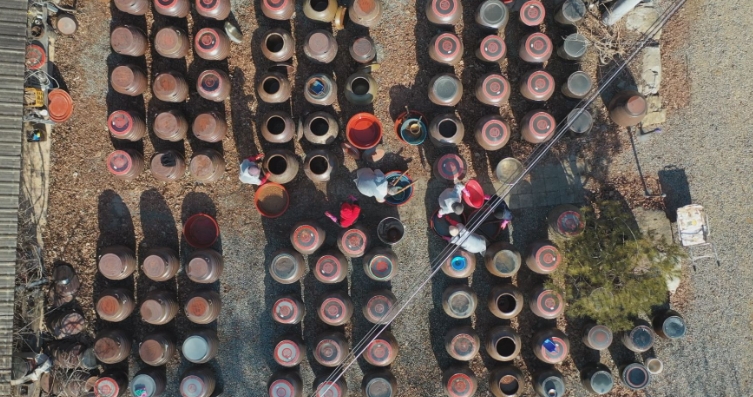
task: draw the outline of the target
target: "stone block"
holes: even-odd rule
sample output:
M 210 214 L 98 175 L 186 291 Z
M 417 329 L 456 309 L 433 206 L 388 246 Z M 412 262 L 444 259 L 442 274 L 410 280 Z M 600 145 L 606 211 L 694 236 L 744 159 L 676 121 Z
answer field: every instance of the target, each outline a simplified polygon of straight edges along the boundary
M 663 105 L 662 104 L 661 96 L 657 95 L 652 95 L 647 97 L 646 98 L 646 99 L 648 107 L 648 112 L 657 112 L 661 110 Z
M 645 95 L 656 95 L 659 91 L 661 80 L 661 58 L 660 47 L 646 47 L 643 51 L 641 79 L 640 92 Z
M 645 34 L 658 19 L 659 19 L 660 15 L 659 11 L 655 8 L 651 7 L 643 7 L 639 6 L 629 13 L 627 14 L 625 22 L 626 29 L 644 34 Z M 659 40 L 661 36 L 661 31 L 660 29 L 654 37 L 655 40 Z
M 666 122 L 666 110 L 660 110 L 662 111 L 648 113 L 643 120 L 643 126 L 650 126 L 655 125 L 662 124 Z

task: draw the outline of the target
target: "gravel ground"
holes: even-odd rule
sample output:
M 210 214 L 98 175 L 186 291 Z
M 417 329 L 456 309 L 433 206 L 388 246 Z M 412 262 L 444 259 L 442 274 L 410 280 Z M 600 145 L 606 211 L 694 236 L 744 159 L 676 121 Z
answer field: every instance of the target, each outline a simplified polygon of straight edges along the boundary
M 155 62 L 153 73 L 169 67 L 184 70 L 191 85 L 200 71 L 211 65 L 230 71 L 234 88 L 230 102 L 210 107 L 226 114 L 233 133 L 217 148 L 225 153 L 227 177 L 212 185 L 194 184 L 188 176 L 173 184 L 157 183 L 147 172 L 131 183 L 116 182 L 104 169 L 104 158 L 118 142 L 111 142 L 104 127 L 108 109 L 124 106 L 143 108 L 149 118 L 161 105 L 147 93 L 142 101 L 125 101 L 107 92 L 107 71 L 125 59 L 110 54 L 106 32 L 117 23 L 132 23 L 145 28 L 169 22 L 149 14 L 145 20 L 112 13 L 107 0 L 94 0 L 84 3 L 78 16 L 82 26 L 75 39 L 65 38 L 59 42 L 58 63 L 78 108 L 72 120 L 54 131 L 49 220 L 45 236 L 48 261 L 61 260 L 74 264 L 84 276 L 80 302 L 95 330 L 104 326 L 93 312 L 91 302 L 105 286 L 120 285 L 135 289 L 138 300 L 157 285 L 138 275 L 128 283 L 107 283 L 95 276 L 97 249 L 117 243 L 133 247 L 140 256 L 150 247 L 167 245 L 181 250 L 184 257 L 189 251 L 178 232 L 188 215 L 201 211 L 216 215 L 223 232 L 217 247 L 225 257 L 227 271 L 215 287 L 222 293 L 223 311 L 217 326 L 221 342 L 220 357 L 212 363 L 228 396 L 263 396 L 269 376 L 279 369 L 270 357 L 273 341 L 286 333 L 298 333 L 310 341 L 323 329 L 313 312 L 315 299 L 325 290 L 348 288 L 356 305 L 354 321 L 344 329 L 353 342 L 370 327 L 360 314 L 362 297 L 374 288 L 389 287 L 402 297 L 426 271 L 426 264 L 442 250 L 442 242 L 426 229 L 427 219 L 436 207 L 436 197 L 446 185 L 430 177 L 431 161 L 448 150 L 437 150 L 427 143 L 422 149 L 402 147 L 392 132 L 392 121 L 406 105 L 432 116 L 442 111 L 425 100 L 428 82 L 437 73 L 453 70 L 430 61 L 424 46 L 438 30 L 425 20 L 422 1 L 388 0 L 381 26 L 368 32 L 377 41 L 382 69 L 375 75 L 381 86 L 374 107 L 346 106 L 342 97 L 333 109 L 342 123 L 357 111 L 373 111 L 385 124 L 385 146 L 389 154 L 378 166 L 382 169 L 407 170 L 418 183 L 413 201 L 400 208 L 378 206 L 371 200 L 362 200 L 364 211 L 363 224 L 373 229 L 383 216 L 399 216 L 406 225 L 409 236 L 395 248 L 401 260 L 399 274 L 390 285 L 380 285 L 365 277 L 360 260 L 353 260 L 347 284 L 324 287 L 308 273 L 300 283 L 282 287 L 269 278 L 264 267 L 272 251 L 288 245 L 288 233 L 294 222 L 307 218 L 318 219 L 328 230 L 327 246 L 333 246 L 337 229 L 322 216 L 323 209 L 333 210 L 355 189 L 348 180 L 358 164 L 338 155 L 344 167 L 338 167 L 330 183 L 315 185 L 301 174 L 288 187 L 292 194 L 292 209 L 278 220 L 261 219 L 253 206 L 253 190 L 237 183 L 238 159 L 273 146 L 262 141 L 256 123 L 266 110 L 283 107 L 299 115 L 312 109 L 296 94 L 288 107 L 260 104 L 255 94 L 255 83 L 268 65 L 257 46 L 236 45 L 228 62 L 209 63 L 189 57 L 184 64 Z M 436 304 L 449 280 L 439 275 L 391 329 L 400 344 L 400 354 L 392 368 L 400 385 L 400 396 L 440 396 L 440 373 L 452 364 L 441 343 L 446 330 L 455 325 Z M 458 110 L 466 125 L 466 139 L 459 152 L 469 163 L 469 176 L 476 176 L 490 189 L 489 166 L 505 156 L 525 157 L 532 147 L 516 139 L 502 151 L 486 154 L 471 140 L 471 128 L 479 117 L 494 110 L 514 122 L 535 106 L 513 93 L 510 106 L 494 109 L 477 104 L 470 89 L 479 75 L 495 69 L 476 61 L 471 50 L 483 33 L 472 24 L 475 6 L 465 6 L 464 23 L 456 27 L 466 46 L 466 58 L 455 70 L 467 88 Z M 560 366 L 576 396 L 586 393 L 577 382 L 577 368 L 586 361 L 599 359 L 580 345 L 578 327 L 560 322 L 537 320 L 527 310 L 511 324 L 523 335 L 524 353 L 514 363 L 528 372 L 541 367 L 527 346 L 533 331 L 557 325 L 573 335 L 573 357 Z M 283 327 L 272 322 L 268 309 L 277 296 L 290 292 L 301 294 L 309 310 L 302 327 Z M 521 251 L 529 241 L 545 236 L 545 208 L 519 213 L 513 225 L 512 240 Z M 270 21 L 256 12 L 250 1 L 233 1 L 234 16 L 249 41 L 256 42 L 266 29 L 287 24 Z M 339 84 L 356 68 L 345 47 L 355 35 L 367 33 L 352 26 L 337 34 L 341 52 L 333 65 Z M 479 378 L 479 396 L 488 396 L 487 369 L 495 365 L 484 352 L 470 364 Z M 327 371 L 315 364 L 310 351 L 300 370 L 308 390 Z M 687 316 L 691 324 L 724 314 L 714 306 L 730 300 L 720 297 Z M 513 54 L 498 67 L 509 76 L 513 87 L 528 67 Z M 190 365 L 177 357 L 168 367 L 169 396 L 176 396 L 179 374 Z M 481 265 L 471 281 L 483 302 L 493 281 Z M 292 30 L 301 55 L 301 39 L 316 25 L 304 19 L 300 9 Z M 306 75 L 328 69 L 302 59 L 292 80 L 299 88 Z M 553 58 L 547 67 L 559 82 L 578 66 Z M 133 316 L 119 326 L 131 331 L 136 342 L 152 329 Z M 573 105 L 557 93 L 546 105 L 559 120 Z M 473 322 L 483 339 L 486 329 L 496 324 L 482 304 Z M 657 380 L 658 387 L 675 387 L 671 370 L 690 368 L 683 361 L 667 359 L 669 375 Z M 361 361 L 346 377 L 351 392 L 358 392 L 362 373 L 371 369 Z M 522 32 L 513 19 L 505 32 L 508 48 L 514 53 Z M 191 327 L 182 316 L 165 328 L 182 340 Z M 163 287 L 176 291 L 180 300 L 193 288 L 183 276 Z M 515 282 L 525 291 L 542 280 L 523 270 Z M 668 147 L 656 151 L 667 158 L 681 146 L 670 142 L 675 123 L 660 143 Z M 141 147 L 147 157 L 166 144 L 151 135 Z M 696 169 L 702 161 L 673 161 L 698 177 L 713 168 Z M 656 349 L 660 354 L 673 348 L 695 349 L 696 327 L 688 341 Z M 193 95 L 186 107 L 190 115 L 211 106 Z M 563 35 L 549 16 L 546 31 L 557 45 Z M 668 396 L 691 395 L 705 385 L 669 391 Z M 201 143 L 191 139 L 178 148 L 189 156 Z M 192 17 L 184 28 L 194 32 L 208 23 Z M 720 269 L 701 267 L 692 276 L 694 284 L 702 274 L 718 274 Z M 312 148 L 304 142 L 285 145 L 301 155 Z M 139 360 L 133 356 L 126 369 L 132 374 L 139 370 Z M 712 186 L 710 181 L 692 180 L 691 188 Z M 744 282 L 736 272 L 728 272 L 731 282 Z M 615 160 L 616 168 L 629 165 L 629 158 Z M 710 200 L 694 192 L 694 200 L 708 204 Z M 699 380 L 697 373 L 683 382 L 685 386 Z M 709 372 L 722 371 L 719 364 L 708 364 Z M 723 218 L 716 208 L 711 208 L 712 219 Z M 612 396 L 630 395 L 619 387 Z M 603 354 L 602 361 L 610 363 L 610 353 Z M 732 319 L 720 319 L 717 324 L 730 324 Z M 143 63 L 152 65 L 149 53 Z M 745 383 L 729 388 L 746 389 Z M 698 43 L 713 42 L 704 36 Z M 684 350 L 670 354 L 689 354 Z
M 753 354 L 743 347 L 750 344 L 753 336 L 753 301 L 748 291 L 753 279 L 751 251 L 747 247 L 752 244 L 751 189 L 749 173 L 753 166 L 751 141 L 746 127 L 751 124 L 751 115 L 746 105 L 753 86 L 753 66 L 749 61 L 753 55 L 749 48 L 736 45 L 737 32 L 753 29 L 753 19 L 741 12 L 749 7 L 748 0 L 732 0 L 720 2 L 704 2 L 690 0 L 684 13 L 691 25 L 687 44 L 677 49 L 678 55 L 687 59 L 691 95 L 690 106 L 670 114 L 664 134 L 637 144 L 638 156 L 645 175 L 669 175 L 665 189 L 669 200 L 690 201 L 704 205 L 708 212 L 713 236 L 721 261 L 720 267 L 708 259 L 698 262 L 695 270 L 690 269 L 688 281 L 692 296 L 684 313 L 690 328 L 686 341 L 657 344 L 656 353 L 665 363 L 664 373 L 650 387 L 652 396 L 746 396 L 753 394 Z M 611 170 L 615 172 L 630 172 L 636 170 L 632 153 L 627 151 L 612 160 Z M 680 173 L 664 170 L 669 166 L 686 172 L 689 188 L 683 184 L 682 178 L 670 178 Z M 732 25 L 729 15 L 740 15 Z

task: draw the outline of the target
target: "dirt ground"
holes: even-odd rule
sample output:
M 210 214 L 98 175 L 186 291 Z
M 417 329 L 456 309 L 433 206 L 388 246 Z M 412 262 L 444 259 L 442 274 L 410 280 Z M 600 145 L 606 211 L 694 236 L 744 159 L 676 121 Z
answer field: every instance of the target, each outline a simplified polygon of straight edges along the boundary
M 60 261 L 72 264 L 82 276 L 83 284 L 78 301 L 90 322 L 89 337 L 108 325 L 98 321 L 92 303 L 104 287 L 123 286 L 134 289 L 137 302 L 149 291 L 158 287 L 176 291 L 180 301 L 195 287 L 181 274 L 173 281 L 157 285 L 138 272 L 132 280 L 108 283 L 96 273 L 97 250 L 115 244 L 130 246 L 140 258 L 148 248 L 166 246 L 179 250 L 184 258 L 190 250 L 181 236 L 182 223 L 192 214 L 203 211 L 216 217 L 223 233 L 215 248 L 225 257 L 225 272 L 216 286 L 223 298 L 222 314 L 216 325 L 221 343 L 219 358 L 211 362 L 225 396 L 260 396 L 266 394 L 266 381 L 279 368 L 270 357 L 274 340 L 290 332 L 311 340 L 324 329 L 314 312 L 316 297 L 331 289 L 348 289 L 355 303 L 355 319 L 344 329 L 352 344 L 368 331 L 369 325 L 360 313 L 362 297 L 371 290 L 388 287 L 399 297 L 409 294 L 415 282 L 427 274 L 428 264 L 445 246 L 427 227 L 427 219 L 436 208 L 436 197 L 447 185 L 431 176 L 431 164 L 441 154 L 456 151 L 468 161 L 468 176 L 478 178 L 489 193 L 493 187 L 490 171 L 504 157 L 526 158 L 534 146 L 519 140 L 517 123 L 527 111 L 543 106 L 523 100 L 516 88 L 522 75 L 534 67 L 519 60 L 516 52 L 522 35 L 539 30 L 522 26 L 513 14 L 504 34 L 509 56 L 497 66 L 478 62 L 473 50 L 485 33 L 474 22 L 475 5 L 465 5 L 462 22 L 454 28 L 465 44 L 464 62 L 454 68 L 431 62 L 425 45 L 441 30 L 427 22 L 422 1 L 386 0 L 382 23 L 371 31 L 348 23 L 345 30 L 335 32 L 340 51 L 332 65 L 316 65 L 303 57 L 302 40 L 311 29 L 331 27 L 305 19 L 299 5 L 294 21 L 282 22 L 265 18 L 250 0 L 234 0 L 231 21 L 236 22 L 244 34 L 244 44 L 234 44 L 228 61 L 206 61 L 189 56 L 184 60 L 166 60 L 152 53 L 143 58 L 131 59 L 111 53 L 108 34 L 115 25 L 130 24 L 146 30 L 151 39 L 158 28 L 173 24 L 194 33 L 205 26 L 222 27 L 222 23 L 192 15 L 180 21 L 149 13 L 144 17 L 129 16 L 118 11 L 106 0 L 78 1 L 79 30 L 75 36 L 58 40 L 56 63 L 77 106 L 72 120 L 54 129 L 48 225 L 44 233 L 47 264 Z M 309 272 L 300 283 L 282 286 L 271 279 L 264 268 L 273 250 L 289 246 L 288 234 L 295 221 L 317 219 L 327 230 L 326 247 L 333 247 L 337 228 L 322 215 L 325 210 L 335 211 L 342 200 L 357 191 L 351 180 L 356 169 L 364 164 L 342 156 L 339 145 L 343 138 L 328 146 L 340 162 L 329 183 L 313 184 L 302 172 L 286 186 L 291 195 L 291 207 L 284 216 L 273 220 L 260 217 L 253 204 L 254 189 L 240 184 L 237 178 L 240 160 L 250 155 L 278 147 L 293 149 L 299 156 L 316 147 L 304 141 L 270 145 L 262 139 L 257 123 L 265 112 L 279 108 L 300 117 L 315 109 L 301 95 L 302 81 L 314 72 L 334 72 L 340 88 L 337 104 L 331 108 L 342 126 L 358 111 L 372 112 L 385 124 L 384 145 L 388 155 L 376 165 L 381 169 L 406 171 L 417 183 L 413 200 L 402 208 L 387 207 L 363 198 L 362 224 L 373 231 L 382 217 L 398 216 L 408 229 L 407 237 L 394 248 L 400 259 L 399 274 L 391 283 L 377 283 L 365 277 L 360 259 L 353 260 L 348 281 L 335 285 L 320 285 Z M 452 326 L 473 323 L 483 340 L 488 328 L 504 322 L 493 319 L 483 302 L 471 321 L 452 320 L 444 314 L 438 301 L 445 287 L 455 282 L 440 274 L 391 327 L 401 351 L 391 369 L 398 379 L 400 396 L 440 396 L 442 371 L 454 364 L 442 346 L 444 334 Z M 157 111 L 181 107 L 189 117 L 209 108 L 224 113 L 231 130 L 222 144 L 207 144 L 192 138 L 175 144 L 158 140 L 152 132 L 142 143 L 127 145 L 110 139 L 106 126 L 108 112 L 118 109 L 136 110 L 150 123 Z M 146 171 L 131 183 L 117 181 L 105 170 L 104 159 L 114 148 L 133 147 L 149 159 L 157 149 L 175 148 L 190 158 L 195 149 L 209 147 L 222 151 L 227 165 L 224 179 L 208 185 L 193 182 L 189 175 L 173 183 L 158 182 Z M 183 73 L 193 88 L 199 72 L 212 66 L 229 72 L 232 80 L 231 98 L 223 103 L 210 103 L 200 98 L 194 89 L 187 104 L 167 105 L 154 99 L 149 91 L 143 97 L 127 98 L 108 89 L 108 74 L 116 66 L 126 62 L 148 68 L 150 77 L 170 69 Z M 448 110 L 429 103 L 426 86 L 435 74 L 454 71 L 466 87 L 457 111 L 467 128 L 464 142 L 456 148 L 437 149 L 428 142 L 418 148 L 401 144 L 393 132 L 393 120 L 407 107 L 432 117 Z M 256 82 L 272 63 L 262 57 L 259 41 L 263 33 L 274 26 L 291 30 L 296 41 L 295 71 L 290 77 L 294 94 L 289 104 L 273 105 L 262 103 L 256 95 Z M 528 373 L 545 367 L 531 354 L 530 336 L 539 329 L 556 325 L 572 335 L 573 355 L 560 367 L 575 395 L 585 394 L 577 378 L 577 371 L 584 363 L 599 360 L 610 363 L 610 353 L 600 356 L 586 350 L 579 341 L 582 332 L 566 323 L 537 319 L 528 310 L 512 323 L 523 338 L 523 354 L 513 363 Z M 346 50 L 354 37 L 369 34 L 377 44 L 381 69 L 374 74 L 380 88 L 373 106 L 352 106 L 342 96 L 343 81 L 358 67 Z M 509 145 L 496 152 L 484 152 L 472 138 L 472 128 L 481 116 L 495 112 L 508 119 L 515 134 Z M 510 104 L 499 109 L 482 105 L 474 98 L 473 88 L 479 75 L 499 70 L 509 78 L 513 91 Z M 511 241 L 522 251 L 527 243 L 546 236 L 546 208 L 516 214 Z M 286 293 L 301 294 L 308 312 L 302 326 L 281 326 L 273 322 L 268 310 L 276 298 Z M 589 154 L 601 158 L 626 147 L 609 130 L 597 129 L 601 135 L 588 138 Z M 470 363 L 479 380 L 479 396 L 488 396 L 488 370 L 498 365 L 484 351 Z M 557 91 L 544 106 L 559 121 L 577 104 Z M 176 396 L 180 374 L 191 365 L 178 356 L 167 366 L 168 396 Z M 314 362 L 309 344 L 307 358 L 299 369 L 309 392 L 316 378 L 329 373 Z M 559 84 L 580 65 L 553 56 L 545 66 Z M 480 266 L 470 281 L 482 302 L 496 281 Z M 156 327 L 143 324 L 136 314 L 116 327 L 127 329 L 137 342 Z M 362 361 L 345 376 L 351 392 L 357 394 L 363 373 L 373 369 Z M 557 46 L 570 31 L 553 23 L 551 8 L 543 29 Z M 180 342 L 192 327 L 181 312 L 176 320 L 161 328 L 174 333 Z M 514 282 L 525 291 L 543 280 L 524 269 Z M 142 364 L 134 354 L 129 362 L 115 367 L 135 374 Z M 583 66 L 590 75 L 597 76 L 596 55 L 591 53 Z M 570 142 L 560 148 L 560 155 L 578 147 Z M 611 395 L 618 396 L 630 394 L 618 387 Z

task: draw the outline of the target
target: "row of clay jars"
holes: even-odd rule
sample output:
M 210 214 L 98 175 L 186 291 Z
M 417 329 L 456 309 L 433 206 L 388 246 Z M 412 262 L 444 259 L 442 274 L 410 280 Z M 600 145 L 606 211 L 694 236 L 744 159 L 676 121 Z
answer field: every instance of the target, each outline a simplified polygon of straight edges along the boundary
M 192 177 L 197 181 L 205 183 L 211 183 L 219 180 L 224 175 L 225 163 L 220 153 L 212 149 L 203 149 L 195 151 L 189 165 L 189 171 Z M 106 160 L 109 172 L 116 177 L 125 181 L 131 181 L 143 172 L 144 166 L 144 161 L 141 154 L 131 149 L 113 151 Z M 150 163 L 153 176 L 160 181 L 168 182 L 180 179 L 185 171 L 185 161 L 180 153 L 174 150 L 169 150 L 155 154 Z
M 459 22 L 463 14 L 463 6 L 461 1 L 457 0 L 432 0 L 426 2 L 425 12 L 428 20 L 433 24 L 442 25 L 454 25 Z M 484 28 L 494 30 L 504 29 L 509 19 L 509 12 L 506 6 L 500 2 L 495 0 L 487 0 L 479 5 L 475 13 L 475 20 L 477 24 Z
M 524 384 L 525 378 L 521 370 L 511 364 L 491 369 L 489 376 L 489 390 L 494 397 L 513 397 L 520 396 L 525 390 Z M 472 370 L 467 365 L 451 367 L 444 371 L 442 377 L 443 387 L 448 396 L 474 396 L 478 388 L 478 380 Z M 561 396 L 564 391 L 564 380 L 561 373 L 553 369 L 542 370 L 533 374 L 534 388 L 537 396 Z M 553 378 L 558 380 L 556 389 L 550 390 L 544 388 L 544 384 L 550 385 Z
M 121 65 L 113 69 L 110 80 L 113 90 L 123 95 L 134 96 L 142 95 L 147 89 L 147 79 L 145 73 L 140 69 L 132 65 Z M 215 69 L 210 69 L 202 72 L 198 78 L 196 88 L 200 96 L 206 99 L 218 102 L 226 100 L 230 94 L 231 85 L 229 77 L 225 72 Z M 178 73 L 170 71 L 156 76 L 153 85 L 153 91 L 156 98 L 166 102 L 184 102 L 189 96 L 188 86 L 184 77 Z

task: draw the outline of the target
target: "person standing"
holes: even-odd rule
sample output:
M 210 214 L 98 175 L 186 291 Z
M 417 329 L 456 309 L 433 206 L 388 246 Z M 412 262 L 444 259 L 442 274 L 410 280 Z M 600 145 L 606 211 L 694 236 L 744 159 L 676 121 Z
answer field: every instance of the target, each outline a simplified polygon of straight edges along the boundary
M 485 251 L 487 246 L 487 242 L 485 238 L 477 234 L 471 232 L 461 223 L 455 223 L 449 227 L 450 236 L 444 236 L 443 238 L 451 243 L 459 246 L 470 253 L 477 254 L 483 254 Z
M 243 160 L 240 166 L 240 173 L 239 178 L 242 183 L 260 186 L 267 182 L 270 175 L 270 172 L 262 173 L 261 165 L 258 163 L 264 158 L 264 154 L 261 153 L 254 156 L 251 156 Z
M 357 198 L 352 195 L 350 195 L 347 200 L 341 204 L 340 211 L 340 215 L 339 219 L 328 211 L 324 212 L 326 216 L 341 227 L 343 228 L 347 228 L 353 225 L 357 221 L 361 211 Z

